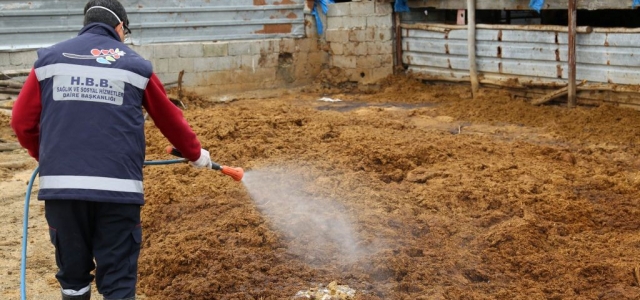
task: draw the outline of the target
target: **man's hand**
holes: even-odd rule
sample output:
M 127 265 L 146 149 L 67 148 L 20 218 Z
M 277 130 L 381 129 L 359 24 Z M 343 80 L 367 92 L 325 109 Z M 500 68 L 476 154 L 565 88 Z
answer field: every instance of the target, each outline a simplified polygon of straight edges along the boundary
M 188 163 L 197 168 L 211 168 L 212 164 L 209 152 L 205 149 L 201 149 L 201 154 L 199 158 L 195 161 L 191 161 Z

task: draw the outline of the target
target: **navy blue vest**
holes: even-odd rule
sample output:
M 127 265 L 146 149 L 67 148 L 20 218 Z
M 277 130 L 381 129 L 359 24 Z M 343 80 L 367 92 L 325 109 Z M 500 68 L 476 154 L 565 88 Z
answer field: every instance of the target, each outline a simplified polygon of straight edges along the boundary
M 42 200 L 79 200 L 120 203 L 144 204 L 142 169 L 145 152 L 144 119 L 142 111 L 142 102 L 145 88 L 152 74 L 151 64 L 119 41 L 119 37 L 113 28 L 101 23 L 93 23 L 84 27 L 77 37 L 38 51 L 38 59 L 35 64 L 35 72 L 39 81 L 41 90 L 42 111 L 40 123 L 40 181 L 38 198 Z

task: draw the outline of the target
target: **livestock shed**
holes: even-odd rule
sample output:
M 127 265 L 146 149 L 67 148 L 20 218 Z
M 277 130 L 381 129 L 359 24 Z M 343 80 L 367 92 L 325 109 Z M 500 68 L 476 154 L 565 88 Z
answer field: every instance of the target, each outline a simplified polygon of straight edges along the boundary
M 545 1 L 509 0 L 408 0 L 409 11 L 398 14 L 396 55 L 405 68 L 420 78 L 431 80 L 466 82 L 511 89 L 515 95 L 541 103 L 568 93 L 571 105 L 571 97 L 584 104 L 606 101 L 640 109 L 640 101 L 638 83 L 640 79 L 640 58 L 637 54 L 640 49 L 640 20 L 632 0 L 593 1 L 589 0 L 549 0 Z M 541 4 L 539 12 L 530 7 L 535 2 Z M 549 94 L 550 89 L 565 89 Z

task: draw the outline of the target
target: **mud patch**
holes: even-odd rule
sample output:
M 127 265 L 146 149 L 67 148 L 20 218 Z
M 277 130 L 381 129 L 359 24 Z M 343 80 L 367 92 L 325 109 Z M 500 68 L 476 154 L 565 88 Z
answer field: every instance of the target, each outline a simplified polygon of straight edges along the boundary
M 331 283 L 356 290 L 355 299 L 638 299 L 640 294 L 636 273 L 640 252 L 638 230 L 640 187 L 640 112 L 609 106 L 569 109 L 556 106 L 535 107 L 512 98 L 500 91 L 486 90 L 474 101 L 467 86 L 426 84 L 409 77 L 390 77 L 367 92 L 321 84 L 298 90 L 259 92 L 269 96 L 233 97 L 234 101 L 211 102 L 194 94 L 183 100 L 188 107 L 183 113 L 217 163 L 244 167 L 248 172 L 263 172 L 265 186 L 255 191 L 216 172 L 194 169 L 185 164 L 145 167 L 145 190 L 147 203 L 143 208 L 144 239 L 139 271 L 139 291 L 152 299 L 289 299 L 299 292 Z M 29 267 L 31 296 L 56 295 L 53 255 L 45 234 L 34 235 L 33 262 Z M 2 215 L 7 225 L 2 265 L 16 266 L 15 244 L 10 240 L 20 240 L 21 199 L 9 196 Z M 168 144 L 151 122 L 147 122 L 147 159 L 168 159 L 163 150 Z M 330 239 L 314 243 L 337 225 L 347 223 L 354 238 L 345 245 Z M 3 297 L 16 300 L 16 272 L 1 277 Z M 25 189 L 25 182 L 11 174 L 27 172 L 10 170 L 3 177 L 3 191 L 10 185 L 14 191 Z M 316 100 L 325 96 L 342 99 L 347 110 L 317 109 L 328 104 Z M 279 203 L 283 217 L 278 221 L 261 206 Z M 308 199 L 310 216 L 295 212 L 298 199 Z M 270 188 L 285 186 L 284 193 L 268 198 Z M 367 249 L 349 260 L 348 248 Z M 33 220 L 39 230 L 46 233 L 46 223 Z M 283 224 L 310 231 L 286 231 Z
M 217 161 L 264 173 L 268 181 L 257 203 L 246 188 L 218 174 L 177 166 L 146 169 L 148 204 L 144 207 L 145 239 L 141 268 L 141 289 L 152 299 L 183 297 L 194 299 L 251 297 L 269 299 L 288 299 L 307 287 L 335 281 L 358 291 L 354 299 L 479 298 L 517 298 L 524 294 L 539 298 L 599 297 L 604 291 L 623 300 L 640 296 L 631 271 L 637 265 L 633 258 L 639 254 L 636 220 L 640 215 L 634 201 L 638 198 L 638 151 L 631 141 L 639 135 L 639 112 L 610 107 L 566 109 L 561 107 L 535 107 L 513 100 L 501 92 L 487 91 L 481 99 L 471 100 L 468 87 L 455 85 L 427 85 L 409 78 L 389 78 L 376 94 L 340 90 L 332 96 L 344 101 L 328 104 L 316 100 L 325 94 L 310 93 L 290 94 L 266 100 L 241 100 L 185 113 Z M 315 243 L 303 240 L 323 232 L 311 217 L 295 218 L 295 200 L 304 197 L 318 200 L 318 206 L 308 210 L 321 216 L 324 209 L 346 215 L 357 239 L 352 244 L 364 250 L 353 264 L 338 242 Z M 310 233 L 285 231 L 259 207 L 283 201 L 279 206 L 292 213 L 287 220 L 299 228 L 318 228 Z M 267 201 L 268 187 L 289 182 L 289 194 Z M 153 128 L 149 128 L 149 152 L 160 151 L 166 143 Z M 278 176 L 279 169 L 292 164 L 298 166 L 293 173 L 295 180 L 287 181 Z M 322 199 L 332 199 L 338 206 L 322 205 Z M 294 183 L 299 180 L 309 183 L 301 187 Z

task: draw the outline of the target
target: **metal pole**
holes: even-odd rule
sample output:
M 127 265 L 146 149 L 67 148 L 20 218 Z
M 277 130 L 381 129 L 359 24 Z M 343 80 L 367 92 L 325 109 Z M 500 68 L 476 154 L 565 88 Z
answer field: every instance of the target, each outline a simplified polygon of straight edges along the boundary
M 470 77 L 472 92 L 474 99 L 479 89 L 479 82 L 477 73 L 476 54 L 476 20 L 475 0 L 467 0 L 468 39 L 468 51 L 469 61 Z
M 568 69 L 568 107 L 576 107 L 576 20 L 577 16 L 576 5 L 576 0 L 568 0 Z

